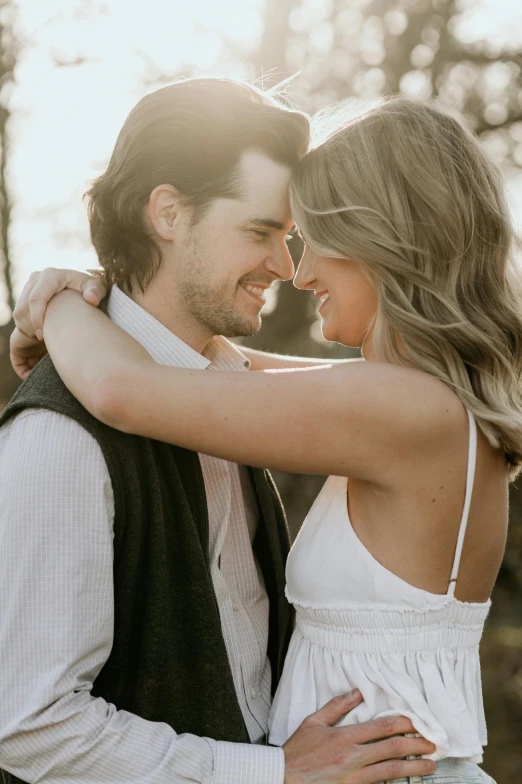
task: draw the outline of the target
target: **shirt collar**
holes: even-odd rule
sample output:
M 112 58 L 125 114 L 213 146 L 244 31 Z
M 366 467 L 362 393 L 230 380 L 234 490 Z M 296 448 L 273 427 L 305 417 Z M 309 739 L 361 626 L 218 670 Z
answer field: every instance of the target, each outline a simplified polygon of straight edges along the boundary
M 108 314 L 112 321 L 129 334 L 141 344 L 158 364 L 191 369 L 248 370 L 250 364 L 246 357 L 235 346 L 222 336 L 214 336 L 205 347 L 204 356 L 190 347 L 160 322 L 124 293 L 117 285 L 112 285 L 108 303 Z

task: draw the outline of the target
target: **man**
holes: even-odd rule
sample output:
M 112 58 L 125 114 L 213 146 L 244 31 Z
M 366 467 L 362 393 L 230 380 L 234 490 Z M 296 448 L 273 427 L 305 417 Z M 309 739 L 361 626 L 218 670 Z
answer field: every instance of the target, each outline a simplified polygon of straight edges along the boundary
M 342 696 L 305 721 L 283 749 L 264 746 L 271 698 L 280 674 L 292 626 L 292 614 L 284 597 L 284 565 L 290 542 L 278 496 L 266 472 L 249 469 L 158 442 L 114 431 L 93 419 L 65 389 L 48 358 L 36 367 L 0 419 L 0 544 L 3 561 L 0 573 L 0 762 L 6 782 L 120 782 L 234 784 L 304 784 L 315 781 L 360 784 L 402 777 L 405 768 L 398 758 L 429 751 L 424 740 L 389 737 L 414 731 L 410 723 L 400 717 L 350 728 L 332 727 L 360 699 L 360 695 Z M 291 170 L 308 145 L 308 121 L 251 86 L 225 80 L 197 79 L 177 83 L 144 97 L 125 121 L 107 169 L 89 191 L 89 214 L 93 243 L 112 289 L 107 306 L 109 317 L 143 344 L 157 362 L 186 367 L 245 371 L 249 361 L 223 337 L 256 333 L 265 292 L 274 281 L 292 278 L 294 269 L 285 240 L 293 225 L 287 198 Z M 14 362 L 23 376 L 44 352 L 33 340 L 25 308 L 19 308 L 13 346 Z M 419 774 L 430 770 L 428 761 L 417 762 Z

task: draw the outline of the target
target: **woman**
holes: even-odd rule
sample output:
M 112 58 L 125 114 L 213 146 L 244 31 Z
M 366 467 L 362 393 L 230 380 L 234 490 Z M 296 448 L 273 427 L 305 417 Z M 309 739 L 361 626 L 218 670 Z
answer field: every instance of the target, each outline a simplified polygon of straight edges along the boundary
M 506 540 L 508 483 L 522 464 L 522 319 L 512 257 L 513 236 L 499 174 L 461 123 L 426 103 L 394 98 L 338 130 L 300 162 L 291 185 L 292 212 L 307 245 L 294 284 L 318 296 L 325 339 L 362 348 L 365 361 L 290 371 L 205 375 L 156 365 L 142 347 L 71 292 L 52 299 L 45 322 L 45 342 L 65 384 L 90 412 L 110 426 L 245 464 L 283 470 L 330 475 L 294 545 L 287 565 L 287 595 L 297 609 L 297 624 L 272 712 L 271 743 L 283 744 L 305 718 L 334 695 L 358 687 L 365 699 L 345 720 L 356 723 L 389 713 L 409 716 L 418 732 L 437 746 L 438 771 L 424 780 L 458 783 L 491 781 L 478 767 L 486 737 L 480 683 L 478 646 Z

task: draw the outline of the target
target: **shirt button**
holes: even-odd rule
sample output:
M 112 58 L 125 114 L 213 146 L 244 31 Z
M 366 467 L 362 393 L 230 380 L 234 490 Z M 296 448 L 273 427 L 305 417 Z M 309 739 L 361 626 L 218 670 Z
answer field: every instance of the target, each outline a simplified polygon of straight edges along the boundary
M 255 688 L 252 688 L 251 691 L 251 696 L 253 700 L 256 700 L 258 695 L 257 696 L 257 692 Z
M 232 606 L 232 608 L 234 612 L 238 612 L 239 611 L 239 607 L 235 602 Z

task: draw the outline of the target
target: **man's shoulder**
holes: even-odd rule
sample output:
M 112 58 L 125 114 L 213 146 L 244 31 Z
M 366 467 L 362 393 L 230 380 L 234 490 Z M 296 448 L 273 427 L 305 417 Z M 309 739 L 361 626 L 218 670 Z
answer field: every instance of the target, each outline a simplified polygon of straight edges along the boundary
M 73 419 L 56 411 L 42 407 L 24 407 L 17 410 L 8 418 L 0 424 L 0 439 L 4 439 L 11 435 L 28 434 L 32 436 L 38 433 L 45 433 L 49 438 L 66 436 L 70 432 L 85 432 L 83 428 Z
M 22 466 L 29 457 L 38 463 L 40 472 L 53 468 L 59 463 L 63 469 L 79 456 L 93 464 L 105 465 L 105 461 L 101 449 L 93 436 L 75 420 L 70 417 L 52 410 L 28 407 L 20 410 L 0 425 L 0 459 L 11 465 L 14 458 L 22 458 Z
M 0 440 L 3 456 L 24 453 L 23 465 L 30 460 L 29 450 L 38 451 L 38 463 L 43 471 L 46 462 L 55 467 L 58 461 L 64 467 L 68 455 L 70 460 L 77 452 L 85 457 L 88 453 L 93 463 L 104 466 L 106 459 L 97 437 L 101 424 L 91 416 L 66 388 L 55 369 L 50 357 L 45 357 L 35 368 L 19 388 L 0 416 Z
M 116 432 L 93 417 L 72 394 L 63 383 L 48 355 L 38 364 L 19 388 L 4 410 L 0 415 L 0 427 L 4 427 L 10 420 L 29 410 L 39 409 L 69 418 L 82 427 L 92 436 L 101 443 L 109 441 L 112 433 L 112 440 L 119 440 Z
M 11 417 L 0 429 L 0 518 L 5 513 L 14 514 L 19 504 L 36 504 L 35 509 L 40 507 L 44 502 L 54 503 L 56 499 L 68 498 L 65 503 L 60 502 L 61 513 L 76 509 L 79 503 L 95 503 L 91 499 L 102 498 L 106 508 L 112 515 L 114 507 L 111 476 L 104 455 L 97 441 L 79 424 L 71 418 L 53 411 L 28 408 Z
M 14 432 L 20 432 L 23 430 L 29 430 L 33 431 L 51 427 L 56 423 L 68 419 L 57 412 L 42 408 L 29 408 L 22 408 L 14 413 L 0 425 L 0 439 L 5 438 Z M 70 420 L 72 425 L 78 427 L 74 420 Z
M 0 425 L 23 410 L 30 408 L 45 408 L 59 413 L 70 414 L 84 410 L 80 403 L 76 400 L 62 382 L 50 358 L 46 356 L 34 369 L 18 389 L 0 416 Z
M 0 526 L 10 520 L 12 524 L 22 520 L 27 521 L 27 516 L 42 516 L 52 525 L 72 524 L 82 519 L 86 509 L 97 509 L 102 517 L 106 513 L 110 521 L 114 517 L 114 493 L 109 469 L 99 444 L 83 427 L 71 418 L 53 411 L 27 408 L 8 419 L 0 429 Z M 89 523 L 88 514 L 84 521 Z

